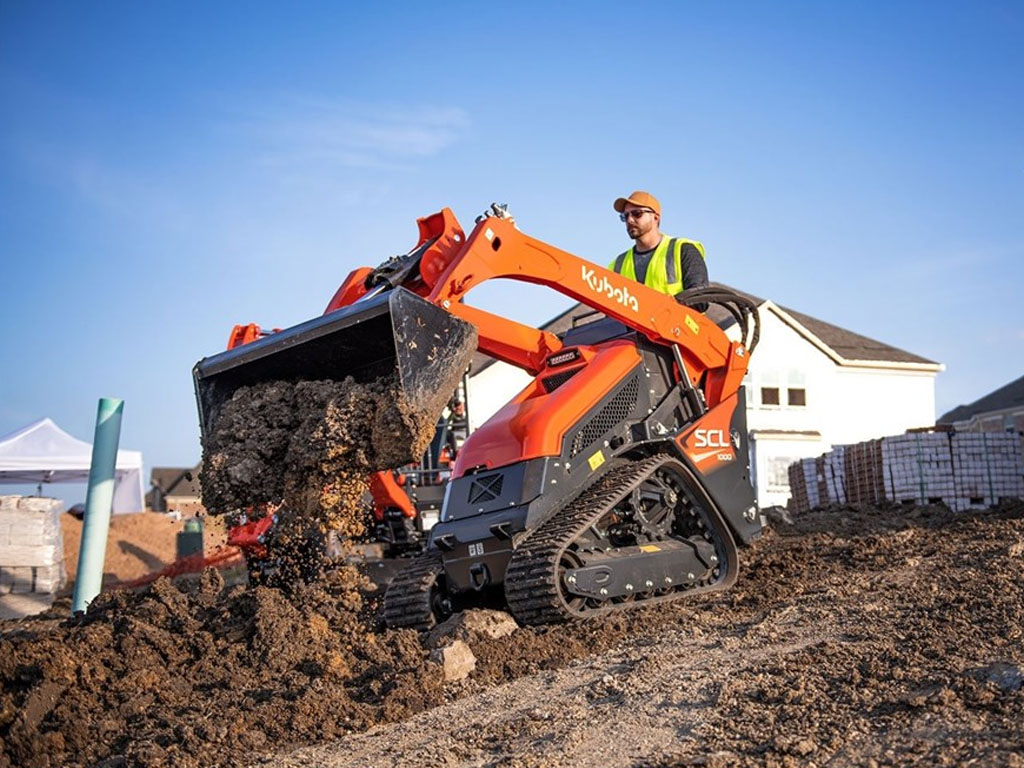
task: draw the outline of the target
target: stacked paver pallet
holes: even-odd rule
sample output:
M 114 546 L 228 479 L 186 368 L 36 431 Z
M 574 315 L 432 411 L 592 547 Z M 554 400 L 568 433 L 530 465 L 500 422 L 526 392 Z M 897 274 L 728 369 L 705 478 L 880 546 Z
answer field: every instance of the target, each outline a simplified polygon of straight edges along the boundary
M 33 593 L 51 596 L 67 583 L 63 560 L 63 544 L 60 521 L 62 503 L 56 499 L 14 496 L 0 496 L 0 595 Z
M 915 432 L 835 448 L 816 459 L 803 459 L 793 463 L 789 470 L 792 494 L 789 506 L 795 513 L 830 504 L 877 504 L 886 502 L 923 504 L 943 503 L 955 511 L 991 506 L 1006 498 L 1024 498 L 1024 465 L 1021 436 L 1013 433 L 949 432 Z
M 884 494 L 884 487 L 882 481 L 882 453 L 880 440 L 871 440 L 849 446 L 845 453 L 845 484 L 848 502 L 872 504 L 881 501 Z
M 791 506 L 799 510 L 811 509 L 821 505 L 821 499 L 819 494 L 816 473 L 816 460 L 812 458 L 795 461 L 789 466 L 788 471 L 791 495 Z
M 846 445 L 838 445 L 821 457 L 823 461 L 823 470 L 826 492 L 822 498 L 841 504 L 847 504 L 845 464 Z
M 1022 462 L 1020 439 L 1012 433 L 980 432 L 958 432 L 953 435 L 951 441 L 952 462 L 955 485 L 956 509 L 991 506 L 1003 498 L 1024 497 L 1024 477 L 1019 470 Z
M 958 508 L 954 471 L 949 433 L 919 433 L 889 437 L 882 439 L 884 496 L 881 500 L 903 503 L 944 503 L 952 509 Z

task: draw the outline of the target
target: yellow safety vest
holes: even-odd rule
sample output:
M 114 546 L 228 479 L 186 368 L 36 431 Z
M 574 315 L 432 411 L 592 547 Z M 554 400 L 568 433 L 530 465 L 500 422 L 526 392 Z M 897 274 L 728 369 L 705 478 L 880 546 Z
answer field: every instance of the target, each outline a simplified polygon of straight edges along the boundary
M 644 281 L 646 286 L 669 295 L 676 295 L 685 289 L 682 275 L 681 254 L 682 246 L 688 243 L 697 248 L 703 258 L 706 258 L 704 246 L 698 241 L 682 238 L 670 238 L 664 235 L 651 257 Z M 634 262 L 634 247 L 616 257 L 609 266 L 610 270 L 636 281 Z M 671 252 L 672 258 L 667 257 Z

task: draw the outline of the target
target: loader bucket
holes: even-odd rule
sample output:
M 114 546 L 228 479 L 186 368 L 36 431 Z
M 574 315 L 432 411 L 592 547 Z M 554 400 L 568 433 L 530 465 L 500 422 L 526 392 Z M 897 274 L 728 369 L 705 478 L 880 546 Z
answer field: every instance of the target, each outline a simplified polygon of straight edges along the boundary
M 385 377 L 394 377 L 409 407 L 439 417 L 476 349 L 476 328 L 403 288 L 396 288 L 198 362 L 193 372 L 204 447 L 212 434 L 221 408 L 240 387 L 271 381 L 340 380 L 350 376 L 360 383 Z

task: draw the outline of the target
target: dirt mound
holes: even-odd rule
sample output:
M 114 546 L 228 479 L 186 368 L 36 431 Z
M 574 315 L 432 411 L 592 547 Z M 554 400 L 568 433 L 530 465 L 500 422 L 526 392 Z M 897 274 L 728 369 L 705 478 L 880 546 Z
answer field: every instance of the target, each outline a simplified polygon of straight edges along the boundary
M 27 628 L 0 639 L 0 679 L 3 683 L 0 717 L 5 752 L 0 765 L 88 765 L 115 754 L 132 766 L 235 764 L 253 751 L 284 742 L 315 739 L 369 726 L 382 718 L 382 707 L 423 707 L 438 700 L 416 637 L 411 632 L 379 637 L 364 629 L 358 574 L 343 568 L 315 587 L 298 586 L 288 594 L 265 588 L 224 590 L 218 571 L 208 569 L 197 587 L 185 592 L 163 579 L 141 593 L 114 592 L 98 598 L 85 616 L 52 630 Z
M 469 680 L 445 684 L 427 634 L 367 629 L 374 605 L 364 604 L 354 572 L 341 570 L 321 585 L 296 588 L 290 595 L 266 588 L 224 590 L 213 572 L 189 592 L 162 581 L 140 594 L 103 595 L 84 619 L 59 625 L 24 622 L 0 639 L 0 765 L 59 765 L 241 765 L 264 761 L 276 764 L 398 765 L 442 750 L 460 764 L 587 765 L 617 766 L 862 764 L 1011 764 L 1024 738 L 1021 634 L 1024 623 L 1024 504 L 991 512 L 957 516 L 941 508 L 832 510 L 795 519 L 743 551 L 740 580 L 732 590 L 706 599 L 654 607 L 587 623 L 546 629 L 521 628 L 506 637 L 488 637 L 487 621 L 465 622 L 464 638 L 477 659 Z M 336 745 L 289 761 L 279 749 L 342 738 Z M 355 737 L 370 726 L 412 718 L 416 722 Z
M 1024 506 L 1019 502 L 991 512 L 954 514 L 943 508 L 837 509 L 799 517 L 743 551 L 740 578 L 733 589 L 713 597 L 637 611 L 623 617 L 536 633 L 522 629 L 506 640 L 469 641 L 479 664 L 460 690 L 465 697 L 399 723 L 319 747 L 267 756 L 259 763 L 286 768 L 314 765 L 336 768 L 438 764 L 461 766 L 644 768 L 687 766 L 846 766 L 975 765 L 1024 766 L 1024 651 L 1021 643 L 1024 620 Z

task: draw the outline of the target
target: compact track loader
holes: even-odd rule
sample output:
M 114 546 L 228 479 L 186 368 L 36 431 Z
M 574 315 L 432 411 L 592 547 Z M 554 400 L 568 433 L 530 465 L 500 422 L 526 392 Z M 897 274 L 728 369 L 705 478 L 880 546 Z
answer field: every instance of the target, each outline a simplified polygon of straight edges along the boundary
M 742 379 L 758 336 L 757 308 L 745 298 L 720 288 L 686 292 L 681 302 L 522 233 L 503 207 L 492 206 L 467 238 L 449 209 L 419 221 L 420 239 L 415 249 L 376 268 L 355 270 L 342 285 L 324 316 L 198 363 L 194 372 L 204 437 L 211 430 L 218 409 L 239 385 L 276 378 L 394 377 L 412 401 L 426 403 L 441 387 L 447 394 L 466 363 L 447 354 L 445 344 L 475 330 L 481 351 L 533 374 L 532 382 L 465 440 L 451 474 L 439 523 L 432 528 L 427 550 L 393 580 L 384 599 L 384 619 L 389 626 L 425 628 L 466 605 L 501 600 L 523 624 L 543 624 L 598 615 L 729 587 L 738 576 L 737 544 L 748 544 L 762 529 L 750 481 Z M 498 277 L 546 285 L 596 310 L 603 318 L 572 329 L 561 338 L 465 304 L 463 299 L 474 286 Z M 736 321 L 742 340 L 731 340 L 713 321 L 686 305 L 711 303 L 726 308 Z

